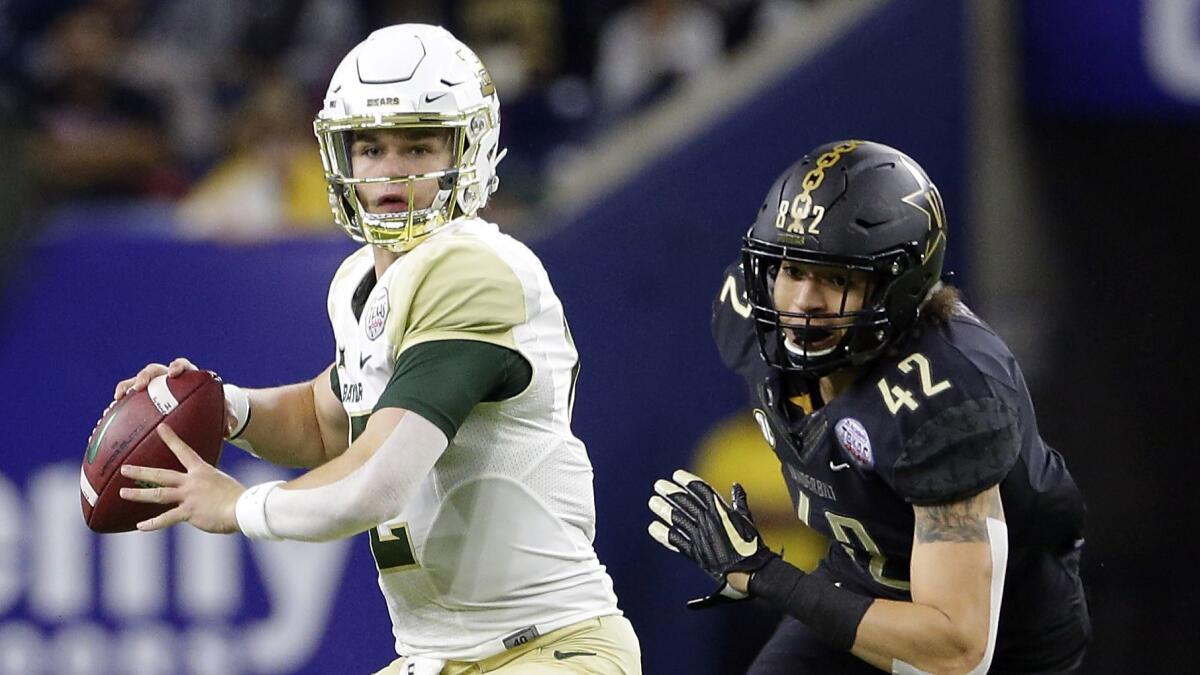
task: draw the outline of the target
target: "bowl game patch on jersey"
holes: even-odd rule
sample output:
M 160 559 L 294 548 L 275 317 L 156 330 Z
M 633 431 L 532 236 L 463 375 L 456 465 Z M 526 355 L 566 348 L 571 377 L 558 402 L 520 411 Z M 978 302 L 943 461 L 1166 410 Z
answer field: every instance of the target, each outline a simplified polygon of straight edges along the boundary
M 375 340 L 383 333 L 389 310 L 388 294 L 385 288 L 379 288 L 373 300 L 366 310 L 365 323 L 366 334 L 369 340 Z
M 869 468 L 874 465 L 874 460 L 870 440 L 863 424 L 856 419 L 847 417 L 838 421 L 835 426 L 835 432 L 840 444 L 857 463 L 864 467 Z

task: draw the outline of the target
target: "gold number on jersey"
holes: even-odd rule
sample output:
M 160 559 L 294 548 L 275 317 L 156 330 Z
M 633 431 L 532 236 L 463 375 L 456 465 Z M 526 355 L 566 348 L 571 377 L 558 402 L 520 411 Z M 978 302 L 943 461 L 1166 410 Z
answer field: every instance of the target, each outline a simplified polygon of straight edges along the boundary
M 876 543 L 859 520 L 827 511 L 823 512 L 836 539 L 842 545 L 850 559 L 856 559 L 855 550 L 851 541 L 851 534 L 855 537 L 861 546 L 871 557 L 868 567 L 871 575 L 876 582 L 889 587 L 907 591 L 910 586 L 909 582 L 886 577 L 883 572 L 887 560 Z M 801 522 L 810 527 L 811 504 L 809 496 L 802 490 L 797 490 L 797 514 Z
M 915 410 L 920 406 L 912 396 L 912 392 L 897 385 L 890 385 L 882 377 L 877 384 L 886 405 L 890 412 L 894 415 L 900 411 L 901 407 L 907 406 L 911 410 Z
M 369 531 L 371 548 L 377 567 L 381 573 L 391 573 L 415 569 L 420 566 L 414 555 L 412 542 L 407 529 L 407 522 L 395 526 L 389 525 L 381 525 Z
M 911 373 L 914 365 L 918 368 L 922 393 L 927 399 L 952 387 L 948 379 L 934 383 L 930 362 L 925 356 L 919 353 L 913 353 L 898 364 L 898 369 L 905 374 Z M 888 410 L 894 415 L 898 413 L 902 407 L 906 407 L 910 410 L 915 410 L 920 406 L 911 391 L 898 385 L 891 385 L 886 378 L 881 378 L 877 384 Z
M 797 514 L 800 521 L 805 525 L 811 527 L 809 519 L 810 517 L 810 500 L 807 494 L 802 490 L 797 490 Z
M 904 373 L 910 373 L 914 363 L 918 367 L 923 393 L 926 397 L 931 397 L 951 387 L 949 380 L 943 380 L 935 384 L 932 377 L 931 367 L 928 359 L 920 353 L 914 353 L 898 364 L 898 368 Z
M 871 557 L 869 565 L 869 570 L 872 577 L 876 582 L 889 587 L 907 591 L 911 588 L 909 582 L 886 577 L 883 573 L 886 557 L 882 555 L 878 546 L 870 536 L 861 522 L 855 519 L 826 511 L 825 515 L 837 540 L 841 543 L 846 552 L 851 558 L 855 558 L 855 551 L 851 543 L 850 536 L 852 532 L 862 547 Z
M 737 290 L 737 283 L 734 277 L 731 275 L 726 278 L 722 288 L 719 301 L 722 302 L 728 301 L 732 309 L 740 316 L 747 319 L 751 313 L 751 307 L 749 303 L 743 301 Z

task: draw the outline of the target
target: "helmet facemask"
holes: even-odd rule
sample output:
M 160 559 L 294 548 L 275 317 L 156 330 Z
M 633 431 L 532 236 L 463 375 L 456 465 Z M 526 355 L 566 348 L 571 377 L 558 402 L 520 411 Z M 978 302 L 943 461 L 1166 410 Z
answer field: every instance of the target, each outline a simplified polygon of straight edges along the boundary
M 484 201 L 482 196 L 495 186 L 483 185 L 477 169 L 482 136 L 496 125 L 488 108 L 481 108 L 454 114 L 416 113 L 319 119 L 314 122 L 314 130 L 319 140 L 331 207 L 338 223 L 356 240 L 400 252 L 410 250 L 455 218 L 465 215 L 473 216 Z M 449 148 L 450 160 L 445 168 L 414 174 L 379 176 L 355 176 L 352 151 L 355 141 L 372 135 L 392 132 L 419 138 L 429 136 L 437 137 Z M 393 212 L 374 212 L 362 201 L 356 186 L 397 183 L 402 188 L 395 193 L 408 205 L 406 209 Z M 431 183 L 437 186 L 431 204 L 420 204 L 420 193 L 427 194 Z
M 759 241 L 747 236 L 742 249 L 742 263 L 749 301 L 762 356 L 768 364 L 786 372 L 795 372 L 811 377 L 821 377 L 839 369 L 863 364 L 875 357 L 903 327 L 894 326 L 889 318 L 887 303 L 908 268 L 909 255 L 904 249 L 869 257 L 851 257 L 817 253 Z M 775 302 L 775 284 L 780 270 L 786 261 L 867 279 L 861 309 L 847 309 L 851 285 L 843 287 L 840 301 L 823 313 L 807 313 L 780 309 Z
M 504 154 L 499 148 L 500 102 L 490 75 L 474 52 L 442 27 L 422 24 L 400 24 L 377 29 L 347 53 L 335 71 L 313 127 L 320 144 L 331 209 L 337 223 L 358 241 L 400 252 L 408 251 L 457 219 L 474 217 L 498 186 L 496 169 Z M 449 159 L 443 164 L 420 161 L 416 155 L 395 165 L 372 165 L 371 175 L 355 175 L 350 151 L 357 135 L 418 133 L 423 129 L 448 138 Z M 363 204 L 364 193 L 372 200 L 394 189 L 393 203 Z M 422 171 L 407 175 L 380 175 L 377 166 L 384 171 Z M 397 210 L 393 204 L 404 201 L 409 207 Z
M 944 207 L 936 187 L 912 159 L 894 148 L 870 141 L 852 140 L 824 144 L 808 153 L 777 177 L 742 243 L 742 271 L 763 359 L 771 366 L 808 377 L 822 377 L 838 369 L 861 366 L 881 355 L 913 327 L 925 301 L 933 294 L 940 276 L 946 245 Z M 798 265 L 825 269 L 829 275 L 865 275 L 866 285 L 861 309 L 847 312 L 845 293 L 840 304 L 832 301 L 826 287 L 822 315 L 780 311 L 774 302 L 775 275 L 788 260 Z M 842 334 L 834 346 L 823 341 L 829 330 Z M 809 309 L 819 307 L 806 300 Z

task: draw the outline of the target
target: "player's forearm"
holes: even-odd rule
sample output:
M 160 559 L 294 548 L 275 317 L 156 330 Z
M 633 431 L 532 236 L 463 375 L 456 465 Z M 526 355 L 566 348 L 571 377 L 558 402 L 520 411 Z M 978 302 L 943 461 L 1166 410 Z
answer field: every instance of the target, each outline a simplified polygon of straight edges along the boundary
M 388 521 L 402 512 L 448 444 L 448 439 L 438 427 L 416 414 L 393 408 L 386 408 L 374 414 L 366 430 L 346 452 L 318 468 L 286 483 L 274 482 L 252 486 L 239 499 L 236 509 L 238 526 L 246 536 L 255 538 L 327 541 L 352 535 Z
M 809 575 L 779 558 L 768 563 L 752 576 L 749 588 L 750 593 L 767 601 L 780 611 L 806 624 L 834 648 L 846 650 L 877 667 L 891 672 L 899 664 L 917 670 L 899 670 L 905 673 L 968 673 L 983 660 L 986 639 L 978 640 L 978 631 L 970 631 L 965 622 L 954 622 L 947 613 L 930 605 L 873 599 L 842 588 L 820 577 Z
M 252 445 L 255 453 L 263 459 L 279 465 L 309 468 L 319 466 L 327 460 L 327 454 L 317 418 L 311 382 L 285 386 L 263 389 L 246 390 L 250 400 L 250 420 L 239 437 Z
M 969 631 L 958 625 L 946 614 L 934 607 L 910 602 L 902 602 L 877 599 L 873 602 L 860 623 L 851 653 L 884 671 L 893 672 L 897 661 L 922 672 L 943 674 L 968 673 L 983 661 L 987 642 L 972 639 Z
M 982 673 L 989 667 L 996 634 L 1007 560 L 1007 529 L 1003 521 L 1003 509 L 997 485 L 969 498 L 943 504 L 914 506 L 914 542 L 910 564 L 911 602 L 877 601 L 863 617 L 852 652 L 876 666 L 899 672 Z

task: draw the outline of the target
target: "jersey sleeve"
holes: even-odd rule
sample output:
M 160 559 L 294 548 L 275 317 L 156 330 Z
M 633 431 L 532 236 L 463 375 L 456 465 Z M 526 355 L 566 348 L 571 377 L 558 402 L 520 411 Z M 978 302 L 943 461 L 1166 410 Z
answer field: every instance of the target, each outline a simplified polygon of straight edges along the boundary
M 746 297 L 740 263 L 735 262 L 726 269 L 719 292 L 714 301 L 712 316 L 712 334 L 722 360 L 729 369 L 745 377 L 761 359 L 749 303 Z
M 895 490 L 908 502 L 919 505 L 929 505 L 958 501 L 972 496 L 1002 481 L 1016 462 L 1020 452 L 1021 437 L 1017 412 L 999 397 L 984 397 L 967 399 L 942 409 L 918 427 L 905 442 L 900 456 L 893 466 L 892 483 Z
M 446 242 L 430 242 L 408 253 L 419 257 L 403 267 L 388 283 L 388 303 L 390 307 L 384 329 L 393 348 L 393 360 L 415 345 L 442 340 L 473 340 L 515 350 L 513 328 L 526 320 L 526 305 L 523 287 L 513 270 L 489 246 L 477 241 L 457 239 Z
M 419 344 L 401 354 L 392 377 L 374 409 L 397 407 L 413 411 L 437 426 L 451 440 L 473 408 L 481 402 L 501 401 L 520 394 L 532 380 L 532 367 L 518 352 L 485 342 L 472 340 L 439 340 Z
M 879 371 L 884 377 L 877 382 L 876 406 L 880 406 L 878 414 L 890 418 L 899 434 L 891 469 L 884 476 L 900 496 L 915 505 L 931 505 L 963 500 L 1003 481 L 1020 456 L 1023 435 L 1018 388 L 1001 365 L 1012 358 L 1005 347 L 979 330 L 963 331 L 927 330 L 912 344 L 910 356 L 896 359 Z M 905 406 L 897 399 L 891 411 L 884 410 L 884 390 L 903 390 L 909 401 Z

